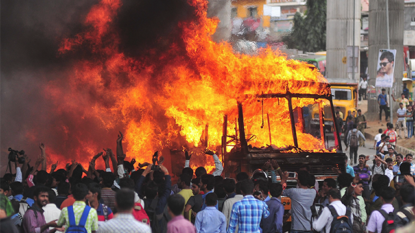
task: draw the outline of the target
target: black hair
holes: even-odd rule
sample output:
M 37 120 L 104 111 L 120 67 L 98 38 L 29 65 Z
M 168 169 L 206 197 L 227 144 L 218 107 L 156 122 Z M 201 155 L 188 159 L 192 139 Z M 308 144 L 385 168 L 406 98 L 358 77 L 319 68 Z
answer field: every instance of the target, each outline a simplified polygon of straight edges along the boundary
M 158 186 L 156 182 L 152 181 L 150 182 L 146 185 L 145 194 L 148 200 L 149 199 L 154 199 L 156 197 L 158 190 Z
M 115 175 L 111 172 L 105 172 L 101 175 L 102 179 L 102 182 L 103 186 L 107 188 L 111 188 L 113 186 L 115 178 Z
M 120 180 L 119 184 L 120 188 L 127 188 L 133 190 L 134 190 L 135 186 L 134 180 L 130 178 L 126 177 L 125 177 L 121 179 Z
M 183 181 L 186 186 L 190 186 L 191 180 L 192 177 L 188 174 L 186 173 L 182 173 L 180 176 L 180 180 L 182 183 Z
M 385 51 L 381 54 L 380 59 L 381 60 L 382 60 L 386 58 L 386 60 L 387 58 L 389 62 L 393 62 L 394 60 L 394 56 L 392 52 L 388 51 Z
M 213 189 L 215 184 L 215 180 L 214 176 L 209 174 L 206 174 L 201 176 L 201 180 L 202 184 L 206 184 L 207 186 L 206 185 L 207 190 L 211 190 Z
M 38 171 L 34 179 L 34 183 L 38 186 L 39 185 L 45 185 L 47 183 L 49 176 L 49 175 L 46 171 L 42 170 Z
M 361 109 L 358 109 L 357 112 L 361 112 Z
M 327 196 L 330 196 L 334 199 L 341 199 L 341 195 L 340 190 L 336 188 L 333 188 L 329 190 L 327 194 Z
M 272 197 L 274 197 L 279 198 L 277 197 L 281 196 L 283 188 L 281 184 L 279 183 L 272 183 L 270 186 L 270 193 Z
M 242 194 L 241 189 L 241 182 L 237 182 L 239 183 L 236 183 L 235 188 L 235 193 L 238 194 Z
M 56 194 L 54 190 L 50 189 L 49 189 L 48 193 L 49 195 L 48 200 L 49 198 L 49 203 L 54 203 L 56 198 Z
M 253 193 L 254 186 L 254 182 L 248 179 L 249 180 L 244 180 L 240 182 L 241 184 L 241 191 L 244 195 L 248 195 Z
M 393 161 L 392 158 L 388 158 L 384 161 L 387 162 L 392 162 Z
M 14 195 L 23 194 L 23 184 L 20 182 L 14 182 L 10 184 L 10 187 L 12 191 L 13 196 Z
M 184 208 L 185 203 L 185 199 L 179 194 L 175 194 L 168 197 L 167 202 L 168 207 L 172 213 L 176 216 L 177 216 L 181 215 Z
M 203 175 L 207 174 L 207 172 L 205 168 L 203 167 L 198 167 L 195 171 L 196 177 L 199 178 Z
M 80 201 L 84 200 L 84 199 L 88 193 L 88 188 L 85 184 L 81 183 L 76 183 L 78 184 L 75 184 L 73 189 L 72 190 L 72 194 L 75 200 Z
M 401 154 L 397 154 L 396 157 L 401 157 L 403 160 L 403 155 Z
M 353 178 L 350 174 L 346 173 L 344 173 L 340 174 L 337 178 L 337 183 L 338 183 L 340 188 L 348 187 L 352 181 L 353 179 Z
M 134 200 L 135 196 L 134 191 L 130 189 L 123 188 L 117 191 L 115 196 L 117 208 L 118 211 L 126 211 L 132 209 L 134 206 Z
M 414 186 L 408 184 L 404 184 L 400 189 L 400 194 L 403 202 L 407 203 L 411 203 L 413 198 L 413 196 L 412 195 L 415 189 L 414 190 Z
M 336 188 L 337 186 L 337 185 L 335 180 L 331 178 L 328 178 L 323 181 L 326 182 L 328 187 L 332 188 Z
M 310 176 L 308 172 L 303 170 L 300 170 L 298 173 L 298 179 L 299 183 L 303 186 L 309 186 L 310 180 Z
M 255 182 L 255 186 L 257 183 L 259 186 L 259 190 L 262 190 L 263 192 L 263 194 L 268 195 L 269 188 L 268 187 L 268 182 L 263 180 L 258 180 L 260 181 Z
M 65 181 L 66 178 L 59 172 L 56 172 L 52 173 L 51 177 L 52 175 L 52 179 L 53 178 L 59 183 Z
M 224 188 L 227 193 L 231 193 L 235 192 L 235 186 L 236 184 L 234 179 L 232 179 L 226 178 L 228 179 L 224 179 L 223 182 Z
M 256 173 L 255 173 L 252 178 L 254 182 L 259 181 L 257 180 L 262 180 L 266 181 L 267 179 L 266 175 L 264 173 L 260 172 Z
M 410 173 L 411 168 L 411 164 L 408 162 L 403 162 L 400 166 L 400 171 L 402 175 L 411 175 L 411 171 Z
M 196 179 L 192 179 L 192 184 L 194 184 L 198 186 L 200 188 L 199 184 L 200 182 L 200 178 L 194 178 Z
M 59 184 L 57 188 L 58 192 L 59 195 L 67 195 L 69 194 L 70 184 L 66 182 L 63 182 L 59 183 Z
M 382 190 L 381 195 L 382 199 L 383 198 L 385 202 L 389 203 L 392 202 L 393 199 L 395 195 L 395 189 L 394 189 L 391 187 L 386 187 Z
M 226 194 L 223 183 L 219 183 L 221 184 L 216 185 L 214 189 L 214 192 L 217 196 L 217 198 L 225 198 L 226 196 Z
M 237 174 L 236 178 L 237 182 L 241 182 L 241 181 L 249 179 L 249 175 L 245 172 L 241 172 Z
M 160 169 L 155 169 L 157 170 L 154 170 L 153 174 L 153 178 L 156 183 L 158 183 L 162 181 L 163 179 L 164 181 L 164 176 L 165 176 L 164 172 Z
M 45 186 L 40 186 L 36 188 L 35 189 L 33 193 L 33 200 L 34 198 L 34 197 L 38 197 L 40 193 L 49 193 L 50 188 L 49 188 Z
M 364 157 L 362 158 L 366 158 L 366 156 L 362 154 L 361 155 L 360 153 L 359 158 Z
M 10 187 L 8 183 L 3 181 L 2 183 L 1 181 L 0 188 L 4 190 L 2 191 L 9 191 L 10 189 Z
M 224 179 L 222 178 L 224 177 L 218 176 L 214 176 L 215 184 L 215 186 L 219 184 L 222 184 Z
M 207 193 L 205 200 L 206 206 L 216 206 L 217 200 L 218 200 L 218 196 L 214 193 L 209 193 L 208 195 Z
M 187 174 L 192 178 L 193 177 L 193 173 L 194 173 L 193 169 L 189 167 L 186 167 L 182 169 L 182 174 Z
M 92 180 L 93 179 L 87 177 L 83 177 L 81 180 L 81 183 L 85 184 L 87 186 L 91 183 L 95 182 Z
M 130 177 L 134 182 L 136 184 L 144 171 L 145 170 L 141 169 L 137 171 L 131 173 Z
M 412 154 L 408 154 L 404 157 L 406 158 L 409 157 L 413 158 L 413 155 Z
M 310 167 L 307 165 L 303 165 L 305 164 L 301 165 L 300 165 L 299 169 L 301 170 L 301 169 L 305 168 L 308 173 L 310 171 Z
M 13 177 L 14 175 L 10 173 L 7 173 L 3 176 L 2 181 L 3 181 L 8 183 L 12 181 L 13 179 Z
M 381 129 L 379 129 L 378 132 L 381 133 L 384 131 Z
M 353 129 L 356 129 L 357 127 L 357 125 L 353 123 Z
M 100 200 L 101 198 L 101 186 L 97 183 L 90 183 L 88 186 L 89 191 L 93 194 L 98 193 L 97 199 Z
M 381 91 L 386 91 L 386 89 L 384 88 L 382 88 Z M 381 60 L 382 60 L 382 59 L 381 58 Z
M 386 134 L 381 134 L 381 138 L 385 138 L 386 136 Z

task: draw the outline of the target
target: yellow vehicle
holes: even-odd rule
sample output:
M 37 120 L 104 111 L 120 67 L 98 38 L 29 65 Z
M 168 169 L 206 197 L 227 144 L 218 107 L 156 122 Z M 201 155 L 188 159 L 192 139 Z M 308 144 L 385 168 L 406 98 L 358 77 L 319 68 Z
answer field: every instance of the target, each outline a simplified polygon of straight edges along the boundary
M 357 104 L 358 98 L 357 93 L 358 87 L 358 83 L 355 83 L 348 79 L 344 80 L 338 79 L 328 79 L 331 89 L 333 104 L 336 113 L 340 107 L 339 111 L 343 113 L 343 121 L 345 121 L 349 111 L 353 112 L 354 110 L 357 115 Z M 333 132 L 333 118 L 332 113 L 330 110 L 330 106 L 324 106 L 323 115 L 324 113 L 324 128 L 325 132 Z M 312 110 L 312 114 L 311 127 L 318 129 L 320 126 L 319 114 L 319 110 L 315 105 Z

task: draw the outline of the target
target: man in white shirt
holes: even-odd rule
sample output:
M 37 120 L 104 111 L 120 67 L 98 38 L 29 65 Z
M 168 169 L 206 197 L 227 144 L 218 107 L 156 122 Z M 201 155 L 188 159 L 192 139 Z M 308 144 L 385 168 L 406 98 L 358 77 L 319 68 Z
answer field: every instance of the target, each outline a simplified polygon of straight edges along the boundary
M 403 105 L 403 103 L 399 103 L 399 107 L 397 111 L 398 118 L 397 123 L 397 127 L 396 131 L 400 130 L 399 131 L 399 135 L 403 135 L 407 138 L 407 131 L 405 118 L 406 114 L 406 109 Z M 402 133 L 403 130 L 403 134 Z M 397 136 L 399 137 L 401 136 Z
M 362 81 L 359 84 L 359 102 L 361 99 L 363 95 L 365 97 L 362 99 L 366 100 L 367 88 L 368 85 L 367 78 L 364 76 Z
M 342 203 L 340 199 L 341 199 L 340 191 L 337 189 L 330 189 L 327 194 L 329 197 L 330 205 L 324 208 L 321 214 L 318 219 L 313 221 L 313 229 L 318 232 L 323 232 L 324 227 L 325 229 L 324 233 L 325 232 L 330 232 L 333 219 L 333 216 L 329 208 L 330 206 L 334 207 L 335 211 L 336 211 L 338 216 L 342 216 L 346 215 L 346 210 L 347 210 L 346 206 Z M 348 215 L 349 213 L 350 224 L 354 223 L 353 222 L 353 214 L 352 216 L 351 211 L 349 208 Z M 349 226 L 352 227 L 352 225 Z
M 394 176 L 393 171 L 393 166 L 394 162 L 393 162 L 392 158 L 388 158 L 384 161 L 387 163 L 387 168 L 385 170 L 385 175 L 388 176 L 389 180 L 389 186 L 390 184 L 390 183 L 393 179 Z
M 376 144 L 381 140 L 381 136 L 383 131 L 384 130 L 380 129 L 379 128 L 378 133 L 374 138 L 374 149 L 376 149 Z
M 61 210 L 56 206 L 55 201 L 56 195 L 55 193 L 51 188 L 48 193 L 49 193 L 49 203 L 42 207 L 42 208 L 44 211 L 43 216 L 44 214 L 45 220 L 46 222 L 50 222 L 58 219 L 61 213 Z M 54 227 L 50 227 L 49 230 L 52 230 L 53 228 Z M 62 231 L 58 231 L 56 232 L 60 232 Z
M 226 228 L 230 227 L 229 226 L 229 222 L 232 210 L 233 205 L 238 201 L 242 200 L 244 196 L 242 194 L 240 190 L 241 183 L 240 182 L 236 184 L 236 195 L 232 198 L 227 199 L 224 203 L 223 206 L 222 212 L 225 216 L 227 220 L 227 224 Z

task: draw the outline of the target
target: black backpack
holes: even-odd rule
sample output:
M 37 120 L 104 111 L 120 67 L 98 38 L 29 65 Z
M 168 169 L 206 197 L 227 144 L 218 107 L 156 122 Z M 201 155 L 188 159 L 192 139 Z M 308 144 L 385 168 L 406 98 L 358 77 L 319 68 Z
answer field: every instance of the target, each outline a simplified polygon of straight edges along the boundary
M 353 233 L 353 230 L 351 220 L 351 211 L 350 207 L 347 207 L 346 210 L 346 215 L 339 216 L 337 213 L 337 212 L 333 206 L 329 205 L 328 207 L 333 217 L 332 223 L 331 226 L 330 233 Z
M 395 218 L 395 223 L 399 229 L 399 227 L 402 227 L 415 220 L 415 219 L 414 215 L 407 210 L 403 207 L 396 213 Z M 403 215 L 405 216 L 402 216 Z
M 395 218 L 395 214 L 394 211 L 390 212 L 391 213 L 387 213 L 382 209 L 379 210 L 379 211 L 385 219 L 382 225 L 382 229 L 381 233 L 389 233 L 394 232 L 398 225 L 395 221 L 394 218 Z

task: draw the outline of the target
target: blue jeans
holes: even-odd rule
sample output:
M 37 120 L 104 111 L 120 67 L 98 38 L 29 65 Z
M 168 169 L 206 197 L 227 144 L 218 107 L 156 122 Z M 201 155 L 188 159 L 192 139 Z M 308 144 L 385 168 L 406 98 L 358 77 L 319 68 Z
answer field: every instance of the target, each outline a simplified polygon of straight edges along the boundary
M 408 138 L 410 138 L 414 135 L 413 122 L 414 121 L 408 121 L 407 120 L 406 125 L 408 132 Z

